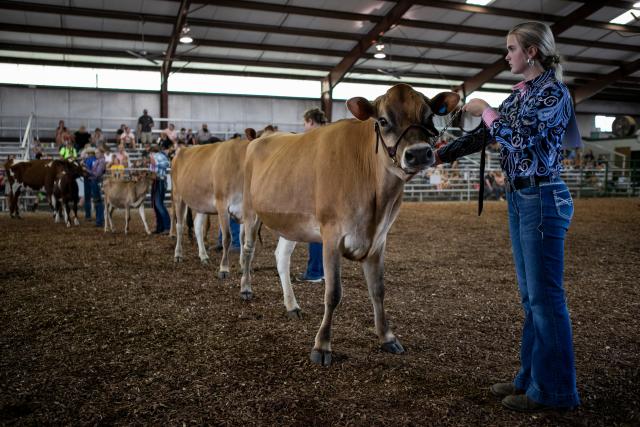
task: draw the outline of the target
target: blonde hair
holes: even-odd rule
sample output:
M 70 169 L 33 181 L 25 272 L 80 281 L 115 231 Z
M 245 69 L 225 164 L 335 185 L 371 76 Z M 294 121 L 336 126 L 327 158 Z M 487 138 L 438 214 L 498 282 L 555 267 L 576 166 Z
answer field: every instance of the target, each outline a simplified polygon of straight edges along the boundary
M 549 26 L 541 22 L 532 21 L 522 23 L 515 26 L 509 31 L 508 35 L 514 35 L 522 48 L 526 50 L 530 47 L 536 47 L 538 51 L 537 55 L 533 59 L 539 61 L 544 69 L 554 69 L 556 78 L 559 82 L 563 80 L 563 68 L 560 62 L 560 56 L 557 50 L 553 34 Z

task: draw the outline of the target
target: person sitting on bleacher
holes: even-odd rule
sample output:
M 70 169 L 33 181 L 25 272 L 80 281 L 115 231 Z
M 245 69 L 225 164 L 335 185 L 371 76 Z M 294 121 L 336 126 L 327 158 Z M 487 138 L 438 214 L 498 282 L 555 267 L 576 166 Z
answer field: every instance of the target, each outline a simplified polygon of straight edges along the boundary
M 120 145 L 125 144 L 123 145 L 128 146 L 134 149 L 138 148 L 137 147 L 136 139 L 135 135 L 131 129 L 127 126 L 125 126 L 124 132 L 121 134 L 120 139 Z
M 125 149 L 125 147 L 124 143 L 122 143 L 118 146 L 118 150 L 115 156 L 118 159 L 120 164 L 124 166 L 125 168 L 129 167 L 129 156 Z
M 89 132 L 87 132 L 86 127 L 83 125 L 75 132 L 74 137 L 74 147 L 78 153 L 80 152 L 86 147 L 84 146 L 90 142 L 91 136 Z
M 91 137 L 91 143 L 94 147 L 98 148 L 106 143 L 106 139 L 100 128 L 96 128 L 94 131 L 93 135 Z

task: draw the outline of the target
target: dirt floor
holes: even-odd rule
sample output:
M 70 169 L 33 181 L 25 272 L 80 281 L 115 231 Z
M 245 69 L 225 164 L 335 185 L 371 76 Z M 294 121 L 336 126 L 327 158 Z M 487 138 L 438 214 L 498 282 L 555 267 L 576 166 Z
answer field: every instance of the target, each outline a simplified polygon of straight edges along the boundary
M 287 320 L 273 255 L 277 239 L 267 231 L 255 262 L 254 301 L 240 300 L 237 255 L 233 255 L 232 277 L 224 282 L 216 278 L 219 255 L 213 252 L 211 266 L 200 265 L 195 244 L 186 242 L 184 263 L 173 264 L 174 240 L 166 236 L 145 236 L 139 218 L 133 217 L 133 231 L 127 237 L 122 233 L 123 215 L 116 215 L 117 234 L 105 234 L 90 223 L 69 229 L 53 222 L 47 213 L 26 213 L 21 221 L 0 214 L 0 425 L 82 424 L 153 425 L 200 424 L 329 425 L 640 425 L 640 201 L 636 199 L 592 199 L 576 201 L 576 213 L 567 242 L 566 290 L 573 323 L 578 382 L 583 405 L 573 412 L 526 415 L 507 412 L 487 390 L 492 382 L 511 379 L 518 367 L 519 338 L 522 316 L 510 253 L 505 202 L 488 202 L 480 219 L 473 203 L 405 204 L 388 237 L 386 260 L 386 308 L 394 330 L 408 352 L 400 356 L 381 352 L 374 332 L 372 310 L 359 263 L 343 260 L 344 297 L 335 317 L 333 333 L 334 364 L 328 368 L 318 367 L 308 358 L 323 311 L 323 287 L 319 284 L 295 284 L 294 289 L 305 316 L 302 320 Z M 292 274 L 301 273 L 306 262 L 306 245 L 299 245 L 292 260 Z

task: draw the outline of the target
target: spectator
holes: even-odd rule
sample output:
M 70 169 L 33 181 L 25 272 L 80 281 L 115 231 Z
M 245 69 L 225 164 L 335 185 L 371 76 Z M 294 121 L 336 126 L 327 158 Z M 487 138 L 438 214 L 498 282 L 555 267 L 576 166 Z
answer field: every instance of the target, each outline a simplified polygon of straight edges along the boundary
M 109 168 L 110 174 L 113 178 L 118 179 L 122 179 L 124 175 L 125 168 L 118 157 L 114 156 L 112 160 L 112 162 Z
M 186 128 L 181 128 L 177 138 L 178 138 L 178 142 L 180 142 L 184 144 L 186 144 L 187 136 Z
M 84 149 L 85 145 L 89 143 L 91 138 L 91 133 L 87 132 L 86 128 L 83 124 L 74 134 L 74 147 L 78 153 Z
M 506 186 L 505 177 L 501 170 L 497 170 L 493 171 L 494 183 L 494 194 L 497 200 L 505 200 L 506 195 L 505 190 L 506 192 Z
M 43 149 L 40 141 L 37 137 L 33 142 L 32 147 L 32 153 L 34 158 L 38 159 L 42 157 L 43 153 Z
M 135 134 L 133 132 L 128 126 L 125 126 L 125 128 L 123 132 L 120 136 L 120 141 L 119 145 L 129 146 L 134 149 L 138 148 L 137 147 Z
M 64 120 L 60 120 L 58 126 L 55 131 L 55 139 L 56 147 L 60 148 L 64 143 L 63 136 L 63 134 L 66 129 Z
M 154 126 L 154 122 L 152 117 L 148 115 L 148 109 L 143 109 L 143 115 L 139 117 L 137 127 L 137 132 L 140 138 L 140 145 L 151 144 L 153 141 L 152 133 L 152 129 Z
M 308 246 L 309 257 L 308 258 L 307 268 L 304 274 L 296 278 L 297 283 L 302 281 L 316 283 L 321 282 L 324 278 L 322 251 L 323 252 L 322 243 L 316 242 L 311 242 Z M 304 131 L 306 132 L 318 127 L 323 126 L 327 123 L 327 119 L 324 113 L 318 108 L 306 110 L 303 116 L 304 122 Z
M 205 144 L 209 143 L 212 135 L 211 134 L 208 129 L 208 124 L 204 123 L 199 131 L 198 130 L 197 137 L 197 143 L 200 144 Z
M 59 153 L 62 158 L 66 160 L 71 159 L 75 159 L 79 156 L 71 140 L 71 138 L 65 140 L 64 145 L 60 148 Z
M 91 195 L 91 185 L 89 176 L 83 177 L 84 183 L 84 200 L 85 220 L 91 220 L 92 214 L 91 210 L 92 206 Z M 96 159 L 96 148 L 89 146 L 84 152 L 83 163 L 87 171 L 91 171 L 94 163 Z
M 125 131 L 126 126 L 125 124 L 121 124 L 119 129 L 116 132 L 116 144 L 119 144 L 120 142 L 121 136 Z
M 93 161 L 91 169 L 89 172 L 89 180 L 91 197 L 93 201 L 96 213 L 96 227 L 104 227 L 104 208 L 101 193 L 101 186 L 106 167 L 105 158 L 103 149 L 99 149 L 96 154 L 96 159 Z
M 102 151 L 105 162 L 105 168 L 109 168 L 110 167 L 114 157 L 114 153 L 111 152 L 111 148 L 107 145 L 105 144 Z
M 166 180 L 167 170 L 171 164 L 166 153 L 167 149 L 162 150 L 157 146 L 152 146 L 150 158 L 151 170 L 155 172 L 156 176 L 152 188 L 152 204 L 156 217 L 156 228 L 153 234 L 168 234 L 170 227 L 170 218 L 167 210 L 164 204 L 164 199 L 166 191 Z
M 97 148 L 105 144 L 106 143 L 106 139 L 103 134 L 101 128 L 96 128 L 94 131 L 93 135 L 91 137 L 91 142 L 92 146 Z
M 119 159 L 118 160 L 118 164 L 122 165 L 123 168 L 128 168 L 129 166 L 129 156 L 125 149 L 125 147 L 124 143 L 122 143 L 118 146 L 118 150 L 115 154 L 115 158 Z
M 168 139 L 169 139 L 174 145 L 177 144 L 178 138 L 177 134 L 175 130 L 175 126 L 173 123 L 169 123 L 168 128 L 164 129 L 163 131 Z
M 195 140 L 195 136 L 191 128 L 190 127 L 187 131 L 186 138 L 186 144 L 189 145 L 193 145 L 196 143 Z
M 585 169 L 586 168 L 591 168 L 595 167 L 595 157 L 592 150 L 590 149 L 584 154 L 583 159 Z

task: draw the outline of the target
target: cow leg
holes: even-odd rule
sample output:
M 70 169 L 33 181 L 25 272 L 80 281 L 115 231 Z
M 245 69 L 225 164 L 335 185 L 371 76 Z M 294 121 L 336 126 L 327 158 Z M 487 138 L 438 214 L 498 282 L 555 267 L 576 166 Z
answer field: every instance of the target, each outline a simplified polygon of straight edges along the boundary
M 390 353 L 399 354 L 404 353 L 404 349 L 399 341 L 391 331 L 387 320 L 384 308 L 384 262 L 383 258 L 384 246 L 380 251 L 366 258 L 363 263 L 363 269 L 368 288 L 370 298 L 372 302 L 374 311 L 375 328 L 383 350 Z
M 174 192 L 172 199 L 172 205 L 174 205 L 173 213 L 175 222 L 176 232 L 176 244 L 174 252 L 174 262 L 180 262 L 183 257 L 182 250 L 183 229 L 185 218 L 187 208 L 186 205 L 180 197 L 176 197 Z
M 70 207 L 68 203 L 68 201 L 63 201 L 60 205 L 63 211 L 65 224 L 68 228 L 71 226 L 70 217 Z
M 340 264 L 341 253 L 337 250 L 338 244 L 332 240 L 327 239 L 323 239 L 323 264 L 325 275 L 325 293 L 324 297 L 325 309 L 322 323 L 315 338 L 315 344 L 310 356 L 311 361 L 319 365 L 327 366 L 331 364 L 332 357 L 331 352 L 331 330 L 333 314 L 341 300 L 342 294 Z
M 244 225 L 241 221 L 240 226 L 239 238 L 240 240 L 240 256 L 239 258 L 240 266 L 241 271 L 243 267 L 243 259 L 244 244 L 243 246 L 244 238 Z
M 220 207 L 220 212 L 218 216 L 222 237 L 222 244 L 223 248 L 222 253 L 218 276 L 221 280 L 229 277 L 230 272 L 229 261 L 229 251 L 231 243 L 230 219 L 229 212 L 221 210 L 224 205 L 225 207 L 223 200 L 216 200 L 216 206 Z
M 144 205 L 144 203 L 143 203 L 139 206 L 138 210 L 144 226 L 146 234 L 149 235 L 151 234 L 150 230 L 146 221 Z
M 275 253 L 277 267 L 283 292 L 284 304 L 287 310 L 287 314 L 289 318 L 300 319 L 302 318 L 302 313 L 296 299 L 291 285 L 290 276 L 290 261 L 291 255 L 296 245 L 296 241 L 290 241 L 280 236 Z
M 201 213 L 197 213 L 195 219 L 194 223 L 194 227 L 198 245 L 199 255 L 200 259 L 203 264 L 208 264 L 209 258 L 204 243 L 203 228 L 203 224 L 206 218 L 206 214 Z M 182 231 L 180 228 L 180 234 Z
M 256 214 L 245 209 L 244 212 L 244 239 L 242 257 L 242 270 L 243 272 L 241 280 L 241 299 L 248 300 L 252 299 L 253 295 L 251 287 L 251 264 L 255 249 L 255 244 L 260 223 L 260 222 Z
M 74 199 L 73 204 L 73 211 L 74 215 L 73 219 L 74 221 L 74 225 L 77 226 L 80 224 L 77 215 L 77 210 L 79 201 L 78 199 Z
M 57 223 L 60 221 L 60 209 L 57 205 L 57 201 L 54 195 L 50 195 L 50 205 L 54 213 L 54 222 Z
M 125 223 L 124 234 L 127 235 L 128 233 L 129 222 L 130 214 L 130 207 L 127 205 L 125 208 Z

